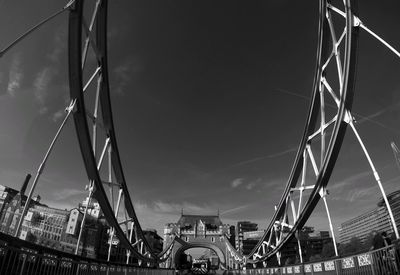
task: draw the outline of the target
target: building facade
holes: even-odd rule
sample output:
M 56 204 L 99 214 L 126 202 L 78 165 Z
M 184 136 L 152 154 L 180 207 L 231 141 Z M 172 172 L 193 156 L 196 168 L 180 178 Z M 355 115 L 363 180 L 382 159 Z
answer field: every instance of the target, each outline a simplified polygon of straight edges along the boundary
M 261 230 L 263 231 L 249 231 L 243 232 L 243 237 L 241 245 L 242 251 L 243 254 L 246 255 L 250 254 L 251 250 L 252 251 L 259 241 L 263 236 L 265 231 Z
M 8 187 L 1 185 L 0 186 L 0 213 L 2 213 L 6 210 L 5 209 L 11 201 L 18 193 L 18 191 Z
M 208 216 L 204 215 L 185 215 L 182 213 L 180 218 L 177 223 L 167 223 L 164 229 L 164 248 L 168 247 L 168 246 L 174 238 L 176 236 L 183 240 L 187 244 L 175 243 L 172 253 L 173 257 L 166 263 L 166 267 L 175 267 L 175 260 L 179 258 L 186 249 L 197 247 L 207 248 L 213 250 L 218 256 L 222 264 L 226 264 L 226 252 L 225 235 L 228 239 L 230 236 L 230 226 L 222 222 L 218 215 L 212 215 Z
M 85 209 L 88 200 L 83 201 L 78 207 L 70 210 L 66 210 L 49 207 L 47 205 L 40 203 L 40 195 L 32 198 L 30 205 L 22 223 L 21 229 L 18 236 L 19 238 L 44 246 L 74 254 L 76 249 L 80 229 L 83 217 L 83 213 L 79 208 Z M 99 254 L 102 253 L 107 255 L 108 249 L 107 241 L 108 237 L 107 231 L 108 227 L 102 215 L 99 204 L 93 199 L 88 208 L 88 213 L 81 238 L 80 246 L 78 250 L 79 255 L 91 258 L 98 258 Z M 24 194 L 27 182 L 26 180 L 20 191 L 4 186 L 0 185 L 0 231 L 10 235 L 15 235 L 17 225 L 20 219 L 27 198 Z
M 357 237 L 364 243 L 368 236 L 374 229 L 380 232 L 386 231 L 389 234 L 393 233 L 394 231 L 391 224 L 389 214 L 387 210 L 386 206 L 382 198 L 377 202 L 377 207 L 364 213 L 341 224 L 339 228 L 339 239 L 340 243 L 348 243 L 352 237 Z M 398 229 L 399 228 L 400 222 L 400 190 L 390 193 L 387 197 Z
M 17 226 L 20 220 L 27 197 L 19 192 L 14 196 L 9 198 L 7 202 L 4 203 L 2 207 L 2 211 L 0 214 L 0 231 L 13 236 L 16 235 Z M 32 198 L 29 209 L 32 208 L 44 206 L 42 207 L 48 207 L 45 205 L 40 203 L 40 195 Z M 21 236 L 21 234 L 24 230 L 23 225 L 22 227 L 19 236 Z
M 244 234 L 247 232 L 254 232 L 258 231 L 258 224 L 250 222 L 251 221 L 239 221 L 237 224 L 235 234 L 235 248 L 241 253 L 248 254 L 254 247 L 257 243 L 258 242 L 250 238 L 246 238 L 246 240 L 244 240 Z
M 68 218 L 70 212 L 66 210 L 57 209 L 48 207 L 43 205 L 35 205 L 30 207 L 28 211 L 23 220 L 20 234 L 19 238 L 33 242 L 34 242 L 40 245 L 45 246 L 56 249 L 61 249 L 60 242 L 65 229 L 66 222 Z
M 86 210 L 87 207 L 87 215 L 88 215 L 96 219 L 97 219 L 102 216 L 102 211 L 100 205 L 96 200 L 92 198 L 89 204 L 89 197 L 86 197 L 86 198 L 83 202 L 79 204 L 78 208 L 83 214 Z

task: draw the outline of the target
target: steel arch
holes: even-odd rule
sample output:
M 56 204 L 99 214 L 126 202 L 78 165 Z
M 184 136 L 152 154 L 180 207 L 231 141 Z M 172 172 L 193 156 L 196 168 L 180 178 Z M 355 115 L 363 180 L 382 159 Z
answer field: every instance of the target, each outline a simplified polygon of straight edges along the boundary
M 326 187 L 336 162 L 344 137 L 347 125 L 352 119 L 350 111 L 352 104 L 355 76 L 358 29 L 354 21 L 357 9 L 352 0 L 344 0 L 345 20 L 345 25 L 340 39 L 336 39 L 336 30 L 333 24 L 329 0 L 319 0 L 319 25 L 316 67 L 311 102 L 303 136 L 285 189 L 272 219 L 264 235 L 256 246 L 246 258 L 249 263 L 264 261 L 279 252 L 280 248 L 293 238 L 305 224 L 321 197 L 324 198 L 326 194 Z M 339 87 L 339 95 L 335 94 L 327 79 L 326 70 L 328 63 L 336 59 L 338 73 Z M 337 106 L 336 115 L 326 123 L 324 105 L 324 91 L 331 95 Z M 319 168 L 311 151 L 311 142 L 318 139 L 321 141 L 320 157 L 321 163 Z M 312 185 L 305 185 L 305 180 L 307 168 L 307 163 L 309 159 L 313 167 L 316 178 Z M 304 205 L 300 202 L 305 189 L 312 190 L 307 201 Z M 343 38 L 345 40 L 344 47 L 345 54 L 342 62 L 338 49 Z M 295 191 L 300 191 L 300 196 L 298 208 L 294 206 L 293 199 Z M 329 127 L 333 127 L 330 139 L 327 145 L 325 131 Z M 289 212 L 292 212 L 293 219 L 289 221 Z M 316 129 L 318 120 L 321 125 Z M 328 47 L 332 44 L 331 49 Z
M 340 149 L 349 118 L 353 94 L 353 86 L 355 70 L 355 54 L 358 28 L 354 25 L 353 18 L 355 11 L 350 0 L 345 1 L 346 24 L 345 29 L 340 39 L 336 40 L 333 22 L 329 19 L 330 13 L 327 0 L 319 0 L 319 29 L 316 68 L 313 87 L 312 100 L 304 132 L 288 182 L 272 220 L 264 236 L 252 252 L 247 257 L 247 262 L 255 262 L 264 260 L 277 253 L 282 246 L 293 237 L 296 233 L 305 223 L 321 197 L 324 193 Z M 157 262 L 158 258 L 150 249 L 144 238 L 131 201 L 124 176 L 118 150 L 113 123 L 109 91 L 107 64 L 106 29 L 107 19 L 107 0 L 98 1 L 92 17 L 96 22 L 96 32 L 92 34 L 92 29 L 83 20 L 83 0 L 77 0 L 71 8 L 69 30 L 69 64 L 71 99 L 76 101 L 74 116 L 75 123 L 82 154 L 89 179 L 95 186 L 94 196 L 100 203 L 109 223 L 114 229 L 117 236 L 124 245 L 132 251 L 135 256 L 144 261 Z M 97 75 L 98 82 L 98 95 L 102 113 L 103 124 L 101 126 L 105 129 L 107 140 L 104 148 L 108 148 L 111 152 L 110 156 L 114 173 L 121 192 L 124 196 L 125 208 L 134 227 L 136 244 L 139 240 L 144 244 L 146 252 L 131 245 L 132 241 L 127 238 L 118 221 L 118 209 L 115 213 L 103 185 L 99 170 L 100 165 L 96 163 L 96 128 L 90 133 L 87 120 L 87 116 L 91 117 L 95 125 L 97 120 L 97 107 L 93 116 L 87 113 L 84 98 L 84 90 Z M 307 202 L 303 205 L 299 203 L 298 214 L 292 224 L 286 223 L 290 196 L 296 188 L 300 175 L 304 172 L 308 158 L 312 158 L 314 169 L 316 165 L 310 147 L 311 141 L 317 137 L 321 138 L 321 164 L 316 173 L 317 178 Z M 335 97 L 334 92 L 327 81 L 324 67 L 332 59 L 336 60 L 338 69 L 340 86 L 339 96 Z M 87 84 L 83 86 L 83 72 L 89 43 L 97 56 L 98 67 Z M 326 123 L 324 110 L 320 111 L 324 107 L 323 87 L 328 90 L 337 102 L 338 108 L 335 116 L 330 122 Z M 345 56 L 342 62 L 337 49 L 345 36 Z M 331 125 L 333 129 L 329 143 L 325 145 L 325 129 Z M 289 228 L 289 233 L 284 236 L 275 229 L 277 224 L 282 228 Z M 82 50 L 82 27 L 86 32 L 86 43 Z M 321 125 L 320 129 L 314 132 L 319 118 Z M 306 188 L 302 179 L 300 193 Z M 328 48 L 331 39 L 333 45 L 331 53 Z M 275 242 L 270 241 L 275 234 Z
M 118 150 L 112 116 L 108 76 L 107 57 L 107 0 L 97 0 L 93 10 L 90 25 L 84 19 L 84 0 L 76 0 L 71 8 L 69 18 L 69 72 L 71 101 L 75 101 L 74 120 L 81 151 L 89 180 L 93 186 L 93 195 L 100 204 L 107 221 L 113 229 L 112 236 L 114 232 L 122 245 L 132 253 L 138 259 L 150 263 L 157 263 L 161 258 L 152 251 L 144 236 L 136 215 L 126 183 Z M 85 101 L 85 93 L 87 88 L 97 76 L 97 89 L 93 115 L 88 111 Z M 86 58 L 91 48 L 96 58 L 96 67 L 87 83 L 83 86 L 83 76 L 85 72 Z M 97 163 L 96 151 L 98 143 L 97 128 L 103 128 L 106 138 L 102 153 Z M 109 154 L 109 176 L 108 181 L 101 178 L 101 170 L 103 159 L 107 150 Z M 111 199 L 107 196 L 104 185 L 108 185 L 112 192 L 114 187 L 120 190 L 117 204 L 115 206 L 113 192 Z M 120 222 L 120 203 L 123 197 L 125 209 L 128 218 Z M 92 132 L 90 131 L 87 116 L 91 119 L 93 126 Z M 101 123 L 98 115 L 98 108 L 101 108 Z M 127 228 L 125 233 L 121 227 L 124 223 Z M 111 179 L 114 174 L 115 180 Z M 81 38 L 85 36 L 85 41 Z
M 263 261 L 276 254 L 298 231 L 306 222 L 321 198 L 325 199 L 327 185 L 335 164 L 348 123 L 355 133 L 367 157 L 376 180 L 379 184 L 390 213 L 390 208 L 380 182 L 379 176 L 354 126 L 354 122 L 350 112 L 353 98 L 358 30 L 362 27 L 399 57 L 400 53 L 364 25 L 357 16 L 357 11 L 352 0 L 343 0 L 343 11 L 332 4 L 335 0 L 319 0 L 319 29 L 316 67 L 311 102 L 303 136 L 284 192 L 270 224 L 263 238 L 252 252 L 245 258 L 227 245 L 232 255 L 239 261 L 252 263 Z M 84 19 L 84 0 L 70 0 L 62 9 L 36 25 L 0 51 L 0 58 L 10 49 L 39 27 L 66 10 L 70 11 L 69 30 L 69 69 L 71 104 L 67 109 L 67 114 L 38 171 L 37 178 L 40 174 L 57 137 L 69 115 L 73 111 L 76 129 L 82 154 L 94 197 L 99 201 L 110 225 L 123 245 L 138 259 L 152 263 L 160 262 L 168 258 L 175 240 L 161 253 L 156 255 L 150 248 L 144 237 L 132 203 L 126 183 L 119 154 L 112 116 L 108 76 L 107 55 L 107 0 L 96 0 L 89 26 Z M 94 115 L 90 114 L 86 105 L 85 92 L 95 78 L 97 81 L 97 86 Z M 83 86 L 86 58 L 90 46 L 96 58 L 96 67 L 89 80 Z M 336 114 L 330 121 L 326 121 L 324 93 L 330 95 L 337 106 Z M 333 81 L 328 78 L 327 69 L 332 60 L 336 60 L 336 67 L 338 71 L 339 95 L 335 94 L 335 87 L 331 85 Z M 333 12 L 345 18 L 345 25 L 340 39 L 336 38 L 336 26 L 332 18 Z M 103 128 L 106 139 L 101 156 L 97 155 L 97 128 Z M 107 150 L 109 155 L 109 181 L 103 180 L 101 166 Z M 308 162 L 311 162 L 316 178 L 312 185 L 306 185 L 305 176 Z M 312 152 L 311 145 L 315 140 L 320 140 L 320 163 L 319 168 Z M 118 189 L 119 197 L 117 204 L 107 196 L 104 185 Z M 126 217 L 121 221 L 119 208 L 122 198 Z M 296 191 L 300 191 L 300 199 L 297 210 L 293 203 Z M 302 193 L 311 189 L 307 202 L 301 203 Z M 338 49 L 343 46 L 345 54 L 343 60 Z M 88 116 L 92 123 L 93 131 L 89 130 Z M 293 215 L 292 222 L 288 214 L 291 210 Z M 328 127 L 332 128 L 332 132 L 326 133 Z M 121 225 L 126 225 L 126 232 L 122 229 Z M 101 109 L 101 117 L 98 116 L 98 109 Z M 318 120 L 321 124 L 316 131 Z M 326 138 L 331 136 L 327 145 Z M 328 50 L 331 43 L 332 49 Z

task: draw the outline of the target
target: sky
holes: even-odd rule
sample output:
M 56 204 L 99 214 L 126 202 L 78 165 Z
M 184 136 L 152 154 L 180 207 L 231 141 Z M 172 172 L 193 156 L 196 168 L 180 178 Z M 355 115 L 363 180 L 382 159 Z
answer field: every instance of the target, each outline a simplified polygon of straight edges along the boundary
M 160 233 L 165 223 L 178 221 L 182 209 L 187 214 L 220 214 L 222 221 L 229 224 L 248 219 L 259 224 L 260 229 L 266 227 L 285 187 L 303 131 L 309 103 L 315 66 L 318 1 L 134 1 L 109 1 L 108 42 L 109 73 L 114 120 L 123 167 L 130 193 L 143 228 L 156 228 Z M 67 41 L 68 18 L 66 12 L 29 36 L 0 59 L 0 184 L 19 189 L 27 173 L 35 174 L 42 158 L 64 115 L 64 110 L 69 101 Z M 358 122 L 356 126 L 373 159 L 388 193 L 399 189 L 400 171 L 396 165 L 390 145 L 391 140 L 400 145 L 400 83 L 398 79 L 400 60 L 365 32 L 360 32 L 356 85 L 353 112 Z M 342 222 L 375 207 L 380 194 L 366 160 L 354 136 L 348 131 L 328 188 L 330 192 L 328 200 L 335 229 Z M 72 208 L 85 198 L 87 179 L 72 120 L 67 125 L 41 177 L 36 191 L 48 205 L 63 208 Z M 62 7 L 67 2 L 58 0 L 20 1 L 0 0 L 0 48 L 4 47 L 25 30 Z M 394 0 L 372 1 L 363 0 L 359 4 L 361 20 L 395 47 L 400 50 L 400 21 L 398 15 L 400 3 Z M 319 204 L 307 224 L 322 230 L 329 228 L 324 208 Z

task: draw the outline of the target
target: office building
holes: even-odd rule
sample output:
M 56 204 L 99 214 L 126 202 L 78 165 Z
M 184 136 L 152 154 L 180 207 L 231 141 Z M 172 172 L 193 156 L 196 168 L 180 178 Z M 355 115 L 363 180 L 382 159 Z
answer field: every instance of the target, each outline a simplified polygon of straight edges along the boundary
M 381 232 L 386 231 L 389 235 L 394 232 L 391 224 L 389 214 L 383 199 L 382 197 L 377 203 L 377 207 L 362 214 L 356 217 L 342 223 L 339 229 L 339 239 L 340 243 L 348 243 L 352 237 L 357 237 L 363 242 L 367 239 L 368 235 L 374 230 Z M 400 190 L 391 193 L 387 196 L 389 203 L 391 207 L 394 218 L 398 229 L 400 224 Z

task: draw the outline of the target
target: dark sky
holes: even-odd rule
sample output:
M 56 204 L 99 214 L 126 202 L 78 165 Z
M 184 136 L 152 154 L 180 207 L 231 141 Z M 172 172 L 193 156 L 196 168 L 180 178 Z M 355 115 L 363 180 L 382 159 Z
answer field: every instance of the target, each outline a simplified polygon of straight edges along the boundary
M 117 1 L 109 2 L 109 66 L 115 126 L 125 173 L 136 208 L 144 227 L 162 228 L 164 223 L 177 220 L 182 207 L 187 213 L 214 214 L 219 208 L 223 222 L 232 223 L 245 219 L 254 221 L 265 227 L 285 186 L 305 123 L 314 74 L 317 31 L 318 1 Z M 63 110 L 69 101 L 67 67 L 67 17 L 65 13 L 17 46 L 0 60 L 0 184 L 18 187 L 28 172 L 35 172 L 45 151 L 61 120 Z M 396 166 L 390 146 L 392 140 L 400 144 L 399 82 L 400 60 L 365 32 L 361 32 L 354 108 L 359 130 L 376 164 L 388 192 L 398 189 L 399 171 Z M 372 207 L 379 196 L 377 187 L 353 135 L 349 131 L 330 184 L 331 193 L 329 200 L 335 225 Z M 73 126 L 70 120 L 40 181 L 38 190 L 45 202 L 58 207 L 72 207 L 84 198 L 87 181 Z M 25 29 L 64 5 L 64 1 L 44 0 L 40 2 L 0 0 L 0 48 L 4 46 Z M 400 4 L 396 1 L 359 1 L 360 18 L 399 50 L 400 46 L 398 11 Z M 321 229 L 327 228 L 326 214 L 318 207 L 309 223 Z

